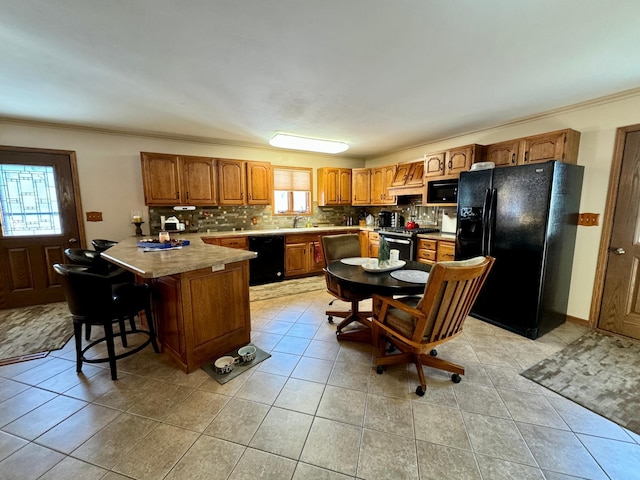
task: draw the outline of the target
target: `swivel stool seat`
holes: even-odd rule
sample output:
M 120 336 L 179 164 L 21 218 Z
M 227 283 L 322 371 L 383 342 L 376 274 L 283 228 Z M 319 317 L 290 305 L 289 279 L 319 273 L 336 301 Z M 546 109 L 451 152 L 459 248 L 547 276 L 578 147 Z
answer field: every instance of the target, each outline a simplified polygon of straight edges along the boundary
M 116 360 L 130 356 L 152 343 L 155 352 L 159 353 L 150 303 L 150 288 L 145 284 L 136 284 L 132 283 L 122 284 L 118 291 L 113 290 L 111 276 L 91 272 L 87 266 L 60 264 L 54 264 L 53 267 L 60 280 L 68 306 L 73 318 L 76 359 L 76 371 L 81 372 L 83 362 L 90 363 L 109 362 L 112 381 L 117 379 Z M 82 325 L 101 325 L 104 330 L 104 336 L 93 341 L 82 347 Z M 125 330 L 125 319 L 131 319 L 138 315 L 143 309 L 145 314 L 148 330 L 138 329 Z M 106 343 L 107 357 L 87 358 L 84 353 L 102 342 Z M 113 323 L 118 323 L 120 327 L 118 334 L 122 339 L 123 352 L 116 353 L 114 338 Z M 147 338 L 134 347 L 128 348 L 127 334 L 145 335 Z
M 101 252 L 105 251 L 106 250 L 114 245 L 116 245 L 118 242 L 112 240 L 100 239 L 93 239 L 92 241 L 92 245 L 96 251 Z

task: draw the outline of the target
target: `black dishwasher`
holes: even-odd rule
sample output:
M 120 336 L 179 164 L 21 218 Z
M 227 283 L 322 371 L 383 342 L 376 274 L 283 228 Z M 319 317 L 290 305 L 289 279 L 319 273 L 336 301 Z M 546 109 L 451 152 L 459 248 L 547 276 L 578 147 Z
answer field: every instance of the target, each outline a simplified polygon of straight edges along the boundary
M 284 279 L 285 249 L 284 235 L 269 235 L 259 236 L 249 236 L 249 250 L 258 253 L 258 257 L 250 260 L 250 285 L 258 285 L 280 281 Z

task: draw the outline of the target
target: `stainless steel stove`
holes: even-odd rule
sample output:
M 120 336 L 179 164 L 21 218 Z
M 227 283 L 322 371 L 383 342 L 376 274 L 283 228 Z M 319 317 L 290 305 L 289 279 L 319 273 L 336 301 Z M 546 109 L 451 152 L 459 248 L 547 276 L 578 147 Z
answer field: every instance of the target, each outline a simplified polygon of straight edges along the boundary
M 438 228 L 423 228 L 407 229 L 403 227 L 398 227 L 394 228 L 388 227 L 379 230 L 378 232 L 381 238 L 384 237 L 389 244 L 390 248 L 399 250 L 399 258 L 403 260 L 415 260 L 417 257 L 417 234 L 436 233 L 440 231 Z

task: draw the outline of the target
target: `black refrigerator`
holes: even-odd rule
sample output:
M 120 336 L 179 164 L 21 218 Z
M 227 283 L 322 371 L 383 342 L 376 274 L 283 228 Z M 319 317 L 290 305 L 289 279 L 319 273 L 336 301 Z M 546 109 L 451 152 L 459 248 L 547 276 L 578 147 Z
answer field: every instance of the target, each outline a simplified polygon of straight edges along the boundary
M 532 339 L 539 337 L 565 321 L 571 277 L 583 174 L 583 167 L 556 161 L 542 163 L 461 173 L 459 182 L 456 245 L 456 259 L 461 260 L 480 255 L 489 255 L 497 259 L 471 312 L 472 316 Z

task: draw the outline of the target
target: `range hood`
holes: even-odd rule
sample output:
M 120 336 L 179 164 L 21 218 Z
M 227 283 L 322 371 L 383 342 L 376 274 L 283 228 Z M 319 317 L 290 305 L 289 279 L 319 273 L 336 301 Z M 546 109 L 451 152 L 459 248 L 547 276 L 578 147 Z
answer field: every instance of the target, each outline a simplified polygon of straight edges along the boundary
M 424 178 L 424 160 L 407 163 L 397 165 L 396 175 L 392 184 L 388 189 L 388 194 L 396 196 L 414 196 L 419 195 L 424 197 L 425 193 Z

